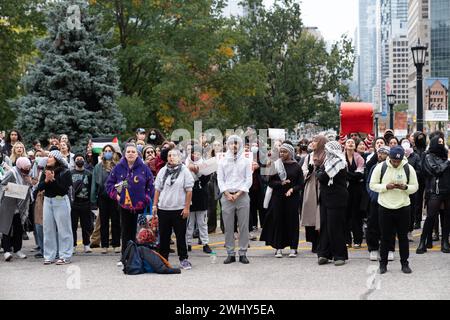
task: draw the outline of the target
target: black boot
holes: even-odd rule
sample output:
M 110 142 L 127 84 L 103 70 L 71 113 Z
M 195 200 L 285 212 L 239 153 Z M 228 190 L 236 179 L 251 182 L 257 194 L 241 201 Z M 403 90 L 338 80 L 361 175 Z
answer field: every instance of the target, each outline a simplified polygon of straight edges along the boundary
M 383 274 L 387 272 L 387 265 L 383 263 L 380 263 L 379 270 L 379 274 Z
M 425 240 L 421 239 L 418 247 L 416 251 L 416 254 L 425 254 L 423 253 L 427 252 L 427 248 L 425 242 Z
M 403 273 L 408 274 L 412 273 L 412 271 L 409 266 L 409 263 L 408 262 L 404 262 L 403 264 L 402 262 L 402 267 L 401 269 Z
M 441 251 L 444 253 L 450 253 L 450 247 L 448 239 L 444 239 L 444 237 L 441 243 Z
M 310 252 L 314 253 L 317 253 L 318 244 L 315 240 L 315 242 L 312 242 L 312 251 Z

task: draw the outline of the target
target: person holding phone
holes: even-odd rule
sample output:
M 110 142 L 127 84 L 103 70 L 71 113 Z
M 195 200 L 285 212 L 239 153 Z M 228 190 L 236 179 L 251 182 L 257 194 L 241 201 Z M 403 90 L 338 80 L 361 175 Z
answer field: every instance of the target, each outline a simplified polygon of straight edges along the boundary
M 389 248 L 392 242 L 392 238 L 397 234 L 399 242 L 402 271 L 408 274 L 412 272 L 409 266 L 408 260 L 409 256 L 409 243 L 408 236 L 410 213 L 410 195 L 418 191 L 418 183 L 416 173 L 414 169 L 405 157 L 405 150 L 400 146 L 394 146 L 390 151 L 389 156 L 386 161 L 378 164 L 375 168 L 372 174 L 369 185 L 371 190 L 378 193 L 379 215 L 379 222 L 381 234 L 380 261 L 380 265 L 379 274 L 387 273 L 388 255 Z

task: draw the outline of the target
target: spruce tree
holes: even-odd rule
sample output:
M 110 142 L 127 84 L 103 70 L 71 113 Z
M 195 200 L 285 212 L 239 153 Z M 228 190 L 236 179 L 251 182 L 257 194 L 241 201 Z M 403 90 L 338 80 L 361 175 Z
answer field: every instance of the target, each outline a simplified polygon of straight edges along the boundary
M 114 57 L 115 49 L 108 49 L 105 45 L 113 33 L 100 33 L 101 16 L 90 15 L 87 2 L 82 0 L 59 0 L 49 4 L 47 11 L 47 36 L 36 43 L 40 54 L 35 64 L 29 67 L 21 82 L 26 94 L 11 104 L 18 113 L 16 127 L 20 129 L 28 143 L 35 139 L 45 142 L 50 133 L 60 134 L 67 133 L 75 151 L 82 151 L 91 137 L 118 134 L 125 129 L 125 121 L 116 104 L 119 94 L 119 76 Z

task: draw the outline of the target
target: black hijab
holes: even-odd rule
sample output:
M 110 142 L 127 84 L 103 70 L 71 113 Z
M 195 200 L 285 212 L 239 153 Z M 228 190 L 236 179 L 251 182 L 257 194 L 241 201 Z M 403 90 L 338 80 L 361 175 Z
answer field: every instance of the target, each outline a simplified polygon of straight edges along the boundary
M 449 159 L 448 158 L 448 152 L 444 144 L 440 144 L 438 143 L 440 138 L 442 137 L 436 136 L 431 140 L 429 150 L 430 153 L 436 155 L 436 156 L 445 160 Z

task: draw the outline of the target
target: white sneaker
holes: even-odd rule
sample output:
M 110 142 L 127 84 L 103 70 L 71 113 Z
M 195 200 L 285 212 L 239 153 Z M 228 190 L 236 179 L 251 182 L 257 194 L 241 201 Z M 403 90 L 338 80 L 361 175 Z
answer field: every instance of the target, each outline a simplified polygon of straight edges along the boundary
M 102 250 L 102 254 L 107 254 L 108 252 L 108 248 L 103 248 Z
M 85 247 L 84 245 L 84 252 L 87 253 L 92 253 L 92 248 L 91 250 L 90 245 L 86 245 Z
M 27 257 L 23 252 L 19 251 L 15 253 L 16 257 L 20 259 L 26 259 Z
M 120 260 L 117 264 L 117 267 L 123 267 L 123 264 Z
M 292 258 L 296 258 L 297 256 L 297 251 L 292 249 L 290 251 L 289 257 Z
M 282 258 L 283 257 L 282 252 L 282 250 L 276 250 L 276 252 L 275 257 L 278 258 Z
M 379 255 L 378 251 L 371 251 L 370 254 L 370 261 L 378 261 L 379 257 Z
M 395 252 L 391 251 L 389 251 L 388 256 L 388 261 L 394 261 L 395 257 Z
M 115 247 L 113 248 L 114 252 L 114 253 L 119 254 L 117 253 L 121 253 L 121 248 L 119 247 Z
M 5 254 L 4 252 L 4 258 L 6 262 L 7 262 L 11 261 L 12 257 L 13 257 L 11 253 L 10 252 L 6 252 Z

